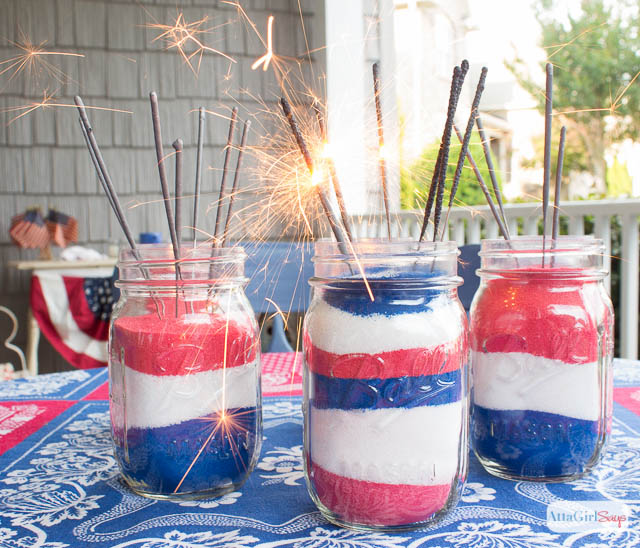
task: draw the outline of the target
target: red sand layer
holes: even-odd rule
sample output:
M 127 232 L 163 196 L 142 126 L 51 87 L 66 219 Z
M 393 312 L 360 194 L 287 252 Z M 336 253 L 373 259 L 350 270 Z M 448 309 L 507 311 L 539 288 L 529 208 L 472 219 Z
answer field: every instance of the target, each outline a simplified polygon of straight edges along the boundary
M 594 362 L 598 356 L 598 339 L 596 311 L 591 309 L 589 300 L 594 298 L 594 292 L 583 290 L 588 285 L 596 282 L 559 280 L 542 277 L 539 271 L 530 269 L 526 271 L 514 271 L 515 278 L 490 280 L 474 307 L 471 322 L 471 347 L 477 351 L 500 353 L 519 352 L 575 364 Z M 567 270 L 545 269 L 545 272 L 559 274 Z
M 320 501 L 339 518 L 349 522 L 368 525 L 389 526 L 398 526 L 407 525 L 428 520 L 446 505 L 451 489 L 450 484 L 428 486 L 384 484 L 352 479 L 333 474 L 312 463 L 311 480 Z
M 305 360 L 311 372 L 329 377 L 340 378 L 365 379 L 386 379 L 407 376 L 423 376 L 439 374 L 459 370 L 466 362 L 467 352 L 466 335 L 461 336 L 455 341 L 445 345 L 441 345 L 430 348 L 420 348 L 404 349 L 373 354 L 360 353 L 344 354 L 337 354 L 325 351 L 314 346 L 309 336 L 305 332 L 304 343 Z
M 113 351 L 120 357 L 124 351 L 124 363 L 129 367 L 142 373 L 159 376 L 182 375 L 222 368 L 225 361 L 225 333 L 227 329 L 227 319 L 223 316 L 207 316 L 208 323 L 195 322 L 187 316 L 177 318 L 169 316 L 159 318 L 155 313 L 141 316 L 120 317 L 114 322 L 112 342 Z M 231 320 L 228 323 L 226 362 L 226 367 L 233 367 L 252 362 L 255 358 L 258 342 L 250 326 L 242 326 Z

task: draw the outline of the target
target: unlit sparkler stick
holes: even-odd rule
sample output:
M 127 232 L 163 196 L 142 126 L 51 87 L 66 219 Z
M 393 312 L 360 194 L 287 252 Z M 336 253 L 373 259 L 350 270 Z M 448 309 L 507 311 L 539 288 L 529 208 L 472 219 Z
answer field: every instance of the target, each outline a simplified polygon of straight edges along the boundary
M 225 188 L 231 151 L 233 144 L 233 139 L 234 135 L 238 109 L 235 106 L 232 111 L 229 127 L 228 137 L 226 145 L 223 171 L 221 179 L 216 213 L 214 233 L 214 239 L 213 246 L 218 248 L 220 225 L 221 227 L 222 205 L 225 195 Z
M 183 188 L 182 175 L 182 163 L 183 143 L 182 139 L 177 139 L 172 146 L 176 152 L 175 167 L 175 190 L 174 194 L 175 212 L 175 227 L 178 250 L 181 248 L 181 235 L 182 227 L 181 216 Z
M 467 148 L 467 157 L 476 177 L 490 209 L 495 219 L 500 231 L 505 239 L 510 239 L 507 229 L 491 196 L 491 194 L 473 157 Z M 464 138 L 454 123 L 454 129 L 461 144 Z
M 469 66 L 467 61 L 463 59 L 458 77 L 452 79 L 451 91 L 443 137 L 442 150 L 442 155 L 440 167 L 440 172 L 436 196 L 436 202 L 434 214 L 434 227 L 433 242 L 437 240 L 438 229 L 440 220 L 444 196 L 444 191 L 450 146 L 452 128 L 458 101 L 465 76 Z
M 339 224 L 332 209 L 330 202 L 323 187 L 322 183 L 317 183 L 315 188 L 329 223 L 338 243 L 338 246 L 342 254 L 347 255 L 348 251 L 345 241 L 345 237 L 342 228 Z M 292 132 L 311 175 L 313 175 L 314 168 L 313 161 L 300 130 L 290 105 L 286 98 L 282 97 L 280 101 L 284 113 L 289 123 Z
M 201 174 L 203 151 L 205 119 L 205 107 L 199 107 L 199 121 L 197 147 L 197 155 L 196 172 L 194 198 L 193 221 L 193 246 L 196 247 L 197 233 L 197 225 L 198 215 L 199 199 L 200 195 L 202 174 Z
M 239 178 L 244 150 L 246 145 L 247 136 L 252 122 L 248 120 L 244 123 L 241 141 L 238 153 L 235 170 L 231 193 L 229 197 L 229 202 L 222 240 L 222 247 L 225 247 L 229 232 L 230 222 L 232 215 L 233 206 L 239 183 Z
M 436 196 L 441 169 L 442 160 L 444 149 L 444 130 L 443 132 L 443 136 L 441 141 L 437 158 L 433 173 L 428 196 L 425 206 L 422 227 L 418 241 L 421 242 L 423 240 L 431 213 L 431 212 Z M 462 69 L 455 65 L 453 72 L 450 95 L 449 100 L 449 104 L 453 100 L 454 86 L 460 75 Z
M 554 248 L 559 234 L 559 222 L 560 198 L 562 183 L 563 162 L 566 136 L 566 127 L 562 126 L 561 131 L 557 161 L 555 186 L 553 219 L 552 224 L 552 236 Z
M 136 244 L 125 217 L 117 194 L 110 177 L 105 163 L 88 118 L 84 104 L 80 97 L 76 96 L 74 100 L 80 115 L 81 124 L 87 143 L 91 157 L 108 200 L 131 248 L 136 251 Z
M 382 187 L 384 205 L 387 223 L 388 238 L 391 239 L 391 231 L 389 203 L 386 172 L 386 162 L 384 154 L 385 141 L 384 140 L 384 133 L 380 95 L 380 80 L 379 67 L 378 63 L 374 63 L 372 67 L 375 105 L 376 111 L 378 138 L 379 156 L 378 160 Z
M 330 154 L 326 159 L 329 169 L 331 180 L 334 190 L 344 228 L 349 241 L 353 241 L 353 237 L 347 212 L 334 160 Z M 313 107 L 315 111 L 322 139 L 325 145 L 327 144 L 327 132 L 325 123 L 321 112 L 315 103 Z
M 547 62 L 546 67 L 545 111 L 545 132 L 544 155 L 543 195 L 543 234 L 542 265 L 544 266 L 545 259 L 544 256 L 546 244 L 547 226 L 547 214 L 550 190 L 551 150 L 552 113 L 553 97 L 553 65 Z
M 494 192 L 503 221 L 508 233 L 508 226 L 503 204 L 502 198 L 494 168 L 488 139 L 485 132 L 482 120 L 478 115 L 476 121 L 483 148 L 486 163 L 488 168 L 491 181 Z
M 461 148 L 458 159 L 450 194 L 446 216 L 443 226 L 445 227 L 448 225 L 449 217 L 460 180 L 465 159 L 467 155 L 472 132 L 478 112 L 479 104 L 483 91 L 488 69 L 483 66 L 472 104 L 470 114 L 465 132 L 464 137 L 461 141 Z M 444 237 L 444 229 L 441 236 Z
M 179 273 L 179 266 L 177 262 L 180 257 L 176 232 L 175 223 L 171 202 L 171 198 L 168 185 L 164 163 L 164 155 L 162 141 L 158 101 L 156 92 L 150 92 L 150 98 L 155 144 L 158 169 L 165 208 L 174 255 L 176 262 L 176 269 Z

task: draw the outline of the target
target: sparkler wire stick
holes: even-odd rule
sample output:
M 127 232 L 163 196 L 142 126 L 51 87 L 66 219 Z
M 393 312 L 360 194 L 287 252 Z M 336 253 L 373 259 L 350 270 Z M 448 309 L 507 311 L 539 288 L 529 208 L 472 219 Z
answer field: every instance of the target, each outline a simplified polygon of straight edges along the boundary
M 233 140 L 237 118 L 238 109 L 235 106 L 232 110 L 229 126 L 228 137 L 226 145 L 222 176 L 220 184 L 219 195 L 217 206 L 215 222 L 213 247 L 218 247 L 218 240 L 220 231 L 222 212 L 222 205 L 225 195 L 225 188 L 231 151 L 233 144 Z
M 473 157 L 467 148 L 467 158 L 472 168 L 490 209 L 503 236 L 506 240 L 510 239 L 507 229 L 491 196 L 491 194 Z M 456 125 L 454 124 L 454 129 L 460 142 L 462 143 L 463 137 Z
M 201 173 L 203 152 L 205 120 L 205 107 L 199 107 L 199 120 L 197 144 L 197 156 L 196 167 L 195 186 L 194 197 L 193 220 L 193 246 L 195 249 L 197 236 L 197 225 L 199 200 L 201 187 L 202 171 Z
M 178 138 L 172 145 L 176 152 L 175 165 L 175 190 L 174 194 L 175 212 L 175 226 L 177 246 L 180 251 L 182 238 L 181 237 L 182 225 L 181 204 L 183 192 L 182 167 L 183 140 Z
M 450 98 L 447 113 L 447 117 L 444 130 L 442 146 L 442 155 L 440 167 L 440 172 L 436 196 L 436 203 L 434 213 L 434 230 L 433 241 L 436 241 L 441 214 L 444 196 L 444 191 L 450 146 L 452 128 L 458 101 L 465 76 L 469 66 L 467 61 L 463 59 L 458 77 L 452 79 Z
M 464 137 L 461 141 L 462 146 L 459 154 L 450 194 L 446 216 L 443 224 L 444 228 L 448 225 L 449 217 L 460 180 L 471 137 L 478 111 L 480 100 L 483 92 L 488 69 L 483 66 L 477 86 L 465 132 Z M 444 237 L 444 229 L 442 235 L 442 240 Z
M 92 160 L 95 159 L 94 163 L 100 181 L 110 203 L 114 209 L 114 212 L 119 223 L 131 248 L 136 251 L 136 244 L 125 217 L 118 197 L 108 172 L 105 162 L 94 135 L 92 127 L 89 121 L 83 101 L 79 96 L 75 96 L 74 100 L 80 115 L 83 131 L 86 135 L 90 153 Z
M 499 209 L 504 222 L 504 226 L 507 228 L 507 232 L 509 235 L 507 221 L 505 213 L 501 194 L 496 176 L 488 140 L 481 117 L 477 115 L 476 119 L 476 123 L 481 140 L 485 157 L 485 159 L 488 169 L 492 185 Z
M 331 228 L 336 238 L 341 253 L 345 255 L 349 254 L 345 241 L 345 236 L 342 229 L 337 220 L 325 191 L 321 183 L 315 185 L 315 188 Z M 289 103 L 286 98 L 281 97 L 280 102 L 284 113 L 288 121 L 293 135 L 297 143 L 309 171 L 313 175 L 314 169 L 313 160 L 298 126 L 296 119 Z
M 551 152 L 551 144 L 553 92 L 553 65 L 547 62 L 546 67 L 545 111 L 545 132 L 544 155 L 543 195 L 543 238 L 542 261 L 542 266 L 544 266 L 547 229 L 547 214 L 550 190 Z
M 246 146 L 247 136 L 252 122 L 248 119 L 244 124 L 241 138 L 241 142 L 238 153 L 231 193 L 229 197 L 229 202 L 222 239 L 222 247 L 225 247 L 229 232 L 230 222 L 232 215 L 233 206 L 239 183 L 239 177 L 241 169 L 243 154 Z
M 385 148 L 384 133 L 380 95 L 380 80 L 379 67 L 378 63 L 373 63 L 372 68 L 375 105 L 377 124 L 379 155 L 378 159 L 383 196 L 383 200 L 387 223 L 388 238 L 391 239 L 391 231 L 389 203 L 387 182 L 386 169 L 386 161 L 384 155 L 384 146 Z
M 566 134 L 566 128 L 564 125 L 561 130 L 557 161 L 555 186 L 554 201 L 554 207 L 552 221 L 552 237 L 554 248 L 559 234 L 559 220 L 560 198 L 562 183 L 562 177 L 564 154 Z
M 166 214 L 169 227 L 170 236 L 172 243 L 174 258 L 176 261 L 176 269 L 179 274 L 179 266 L 178 261 L 180 256 L 173 212 L 171 204 L 171 199 L 167 179 L 164 163 L 164 155 L 162 141 L 158 101 L 156 92 L 150 92 L 150 98 L 155 144 L 158 168 Z
M 330 177 L 335 194 L 344 228 L 349 241 L 353 241 L 353 237 L 349 219 L 344 200 L 334 161 L 330 154 L 326 159 L 329 169 Z M 327 143 L 327 132 L 321 111 L 315 103 L 313 107 L 316 113 L 318 123 L 322 139 L 325 144 Z

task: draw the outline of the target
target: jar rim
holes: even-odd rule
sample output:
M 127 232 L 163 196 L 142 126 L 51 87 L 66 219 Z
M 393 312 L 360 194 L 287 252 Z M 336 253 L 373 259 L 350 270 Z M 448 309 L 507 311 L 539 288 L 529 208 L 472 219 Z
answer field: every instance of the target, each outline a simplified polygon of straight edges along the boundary
M 117 266 L 120 268 L 142 266 L 148 267 L 157 266 L 171 266 L 175 265 L 226 262 L 241 262 L 245 260 L 247 255 L 242 246 L 215 248 L 209 245 L 200 245 L 194 248 L 190 246 L 181 246 L 181 256 L 177 261 L 174 256 L 172 244 L 162 243 L 153 243 L 151 244 L 138 244 L 135 250 L 130 248 L 122 248 L 119 253 Z
M 383 238 L 364 238 L 355 240 L 348 245 L 349 250 L 356 253 L 343 254 L 337 241 L 326 239 L 317 240 L 314 244 L 314 255 L 311 261 L 318 262 L 333 261 L 338 262 L 353 261 L 357 260 L 363 263 L 377 262 L 383 255 L 392 258 L 412 258 L 421 259 L 438 257 L 450 254 L 459 254 L 457 243 L 451 240 L 439 242 L 425 241 L 420 242 L 410 238 L 395 238 L 390 240 Z
M 555 239 L 526 235 L 524 236 L 515 236 L 508 240 L 502 239 L 482 239 L 479 253 L 480 257 L 498 257 L 511 254 L 516 255 L 528 256 L 545 254 L 550 256 L 570 253 L 583 255 L 596 254 L 602 254 L 605 248 L 603 240 L 590 235 L 577 236 L 573 235 L 565 235 L 559 236 Z

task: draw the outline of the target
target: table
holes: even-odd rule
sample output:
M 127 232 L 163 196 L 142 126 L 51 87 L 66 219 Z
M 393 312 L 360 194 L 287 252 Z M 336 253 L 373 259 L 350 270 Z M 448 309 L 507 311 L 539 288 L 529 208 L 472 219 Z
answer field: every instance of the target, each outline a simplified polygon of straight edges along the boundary
M 640 525 L 632 518 L 627 529 L 581 533 L 555 533 L 546 526 L 546 507 L 555 500 L 625 501 L 636 513 L 640 508 L 640 363 L 616 359 L 613 434 L 609 449 L 601 465 L 589 476 L 565 485 L 506 481 L 486 475 L 472 455 L 469 476 L 459 506 L 439 523 L 425 530 L 393 534 L 350 531 L 327 524 L 307 495 L 303 474 L 300 354 L 285 353 L 263 355 L 264 403 L 264 444 L 256 469 L 241 490 L 216 499 L 175 503 L 149 500 L 133 494 L 119 479 L 109 436 L 107 373 L 106 369 L 72 371 L 0 383 L 0 547 L 53 547 L 224 548 L 391 548 L 402 547 L 547 548 L 553 546 L 637 546 L 640 542 Z

